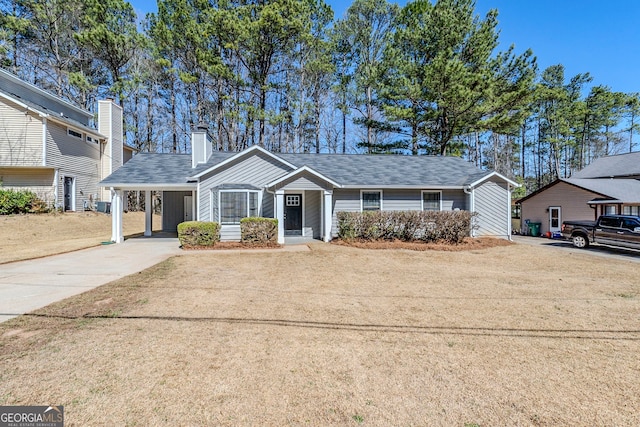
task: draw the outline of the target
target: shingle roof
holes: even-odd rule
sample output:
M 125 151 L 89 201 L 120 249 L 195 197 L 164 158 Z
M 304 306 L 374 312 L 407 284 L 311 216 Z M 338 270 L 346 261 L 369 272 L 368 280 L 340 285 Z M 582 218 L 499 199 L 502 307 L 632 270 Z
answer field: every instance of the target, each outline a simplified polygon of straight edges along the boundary
M 274 155 L 299 168 L 306 166 L 342 185 L 351 186 L 419 186 L 460 187 L 477 181 L 493 172 L 482 171 L 463 159 L 456 157 L 425 156 L 371 155 L 339 154 L 285 154 L 277 153 Z M 213 152 L 208 162 L 191 168 L 191 155 L 174 154 L 140 153 L 100 183 L 105 186 L 118 185 L 138 185 L 187 184 L 190 178 L 238 154 L 237 152 Z
M 617 177 L 640 176 L 640 152 L 633 152 L 631 153 L 616 155 L 599 158 L 577 173 L 573 174 L 572 178 L 606 178 Z
M 571 178 L 560 180 L 572 184 L 590 191 L 604 195 L 608 197 L 612 200 L 627 204 L 633 204 L 640 203 L 640 181 L 633 179 L 586 179 Z

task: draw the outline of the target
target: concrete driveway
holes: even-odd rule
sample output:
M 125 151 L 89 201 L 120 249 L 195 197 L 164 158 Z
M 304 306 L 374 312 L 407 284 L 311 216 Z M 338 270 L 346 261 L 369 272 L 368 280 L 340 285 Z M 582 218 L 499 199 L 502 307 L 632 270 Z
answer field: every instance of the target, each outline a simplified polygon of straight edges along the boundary
M 0 322 L 45 306 L 51 303 L 86 291 L 120 278 L 137 272 L 152 266 L 172 256 L 183 253 L 179 246 L 178 238 L 172 237 L 158 237 L 144 238 L 131 238 L 120 244 L 112 244 L 34 260 L 24 261 L 0 265 Z
M 559 239 L 551 239 L 539 237 L 521 236 L 513 236 L 513 241 L 517 243 L 535 245 L 580 253 L 606 258 L 630 261 L 640 263 L 640 252 L 632 249 L 617 248 L 594 244 L 590 245 L 588 249 L 580 249 L 573 247 L 571 241 Z

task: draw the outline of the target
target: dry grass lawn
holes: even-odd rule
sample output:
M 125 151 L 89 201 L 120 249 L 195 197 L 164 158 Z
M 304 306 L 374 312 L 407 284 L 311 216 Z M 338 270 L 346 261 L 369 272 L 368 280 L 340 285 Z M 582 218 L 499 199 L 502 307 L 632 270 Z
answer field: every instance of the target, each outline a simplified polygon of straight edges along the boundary
M 635 263 L 595 258 L 584 253 L 521 245 L 457 252 L 362 249 L 317 243 L 310 252 L 273 253 L 255 252 L 192 252 L 81 295 L 0 324 L 0 405 L 64 404 L 67 426 L 254 425 L 485 426 L 636 425 L 640 424 L 640 273 Z
M 111 216 L 93 212 L 81 212 L 77 213 L 32 214 L 24 215 L 0 216 L 0 264 L 14 261 L 37 258 L 49 255 L 73 251 L 99 245 L 103 242 L 111 240 Z M 123 234 L 127 236 L 144 232 L 144 212 L 128 212 L 123 215 Z M 153 223 L 153 230 L 161 230 L 161 217 L 154 214 Z

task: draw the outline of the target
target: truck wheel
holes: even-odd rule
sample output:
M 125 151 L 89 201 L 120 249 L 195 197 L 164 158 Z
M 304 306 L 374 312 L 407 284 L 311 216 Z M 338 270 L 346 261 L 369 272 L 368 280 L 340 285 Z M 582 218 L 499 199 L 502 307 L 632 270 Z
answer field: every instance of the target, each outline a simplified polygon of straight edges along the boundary
M 572 242 L 574 247 L 579 248 L 581 249 L 586 248 L 589 246 L 589 241 L 587 237 L 582 234 L 577 234 L 572 237 Z

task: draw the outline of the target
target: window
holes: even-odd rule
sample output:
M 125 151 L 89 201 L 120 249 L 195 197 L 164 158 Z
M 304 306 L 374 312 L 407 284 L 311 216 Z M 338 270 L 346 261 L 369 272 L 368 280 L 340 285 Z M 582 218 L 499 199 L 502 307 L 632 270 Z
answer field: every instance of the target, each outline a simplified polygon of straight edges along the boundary
M 86 141 L 88 142 L 97 144 L 98 143 L 98 139 L 96 138 L 90 137 L 92 136 L 87 135 L 86 137 Z
M 618 228 L 620 225 L 620 221 L 618 218 L 610 217 L 601 217 L 599 225 L 602 227 L 609 227 Z
M 68 129 L 68 135 L 78 138 L 82 139 L 82 133 L 76 131 L 72 129 Z
M 604 210 L 604 214 L 609 215 L 613 215 L 617 213 L 615 205 L 605 205 Z
M 441 192 L 422 191 L 422 203 L 423 211 L 441 211 Z
M 624 206 L 623 209 L 623 214 L 628 215 L 640 216 L 640 206 Z
M 258 191 L 222 191 L 219 193 L 220 197 L 220 224 L 240 224 L 240 219 L 247 217 L 255 217 L 259 215 Z
M 627 229 L 631 231 L 635 230 L 636 228 L 640 227 L 640 223 L 638 221 L 631 219 L 623 219 L 621 228 Z
M 362 211 L 378 211 L 382 209 L 382 192 L 377 190 L 375 191 L 361 191 L 361 205 Z

